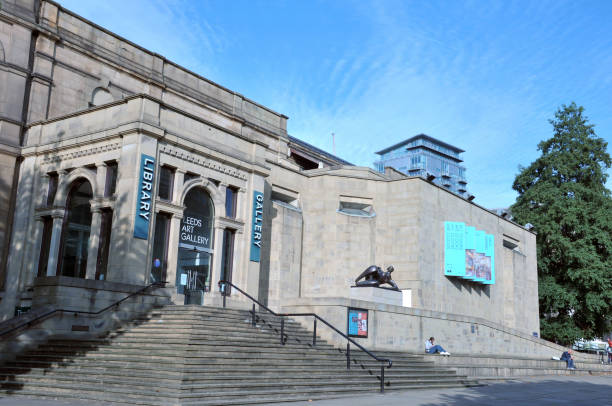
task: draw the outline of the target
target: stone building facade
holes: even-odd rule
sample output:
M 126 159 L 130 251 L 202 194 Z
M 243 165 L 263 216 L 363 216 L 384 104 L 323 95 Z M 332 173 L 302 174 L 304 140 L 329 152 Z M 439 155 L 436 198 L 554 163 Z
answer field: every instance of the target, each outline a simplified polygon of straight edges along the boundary
M 225 277 L 274 309 L 321 304 L 329 298 L 349 298 L 354 278 L 368 265 L 395 266 L 394 278 L 401 288 L 411 293 L 407 307 L 480 319 L 526 334 L 539 333 L 535 234 L 419 177 L 411 177 L 389 168 L 383 173 L 356 166 L 287 135 L 287 117 L 208 80 L 107 31 L 50 1 L 8 0 L 0 11 L 0 38 L 4 59 L 0 61 L 0 159 L 3 187 L 0 243 L 5 245 L 1 315 L 7 320 L 19 309 L 55 306 L 92 310 L 99 308 L 128 287 L 165 280 L 173 303 L 219 305 L 221 296 L 216 282 Z M 483 286 L 444 276 L 444 222 L 461 220 L 495 236 L 496 284 Z M 233 291 L 233 306 L 250 305 Z

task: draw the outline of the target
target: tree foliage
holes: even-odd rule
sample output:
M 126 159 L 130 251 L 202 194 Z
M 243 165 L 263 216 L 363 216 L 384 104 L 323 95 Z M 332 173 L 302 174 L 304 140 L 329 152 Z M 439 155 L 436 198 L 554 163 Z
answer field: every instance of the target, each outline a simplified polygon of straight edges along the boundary
M 606 150 L 607 142 L 596 135 L 593 127 L 583 113 L 584 109 L 573 103 L 568 106 L 564 105 L 555 113 L 555 119 L 550 120 L 554 131 L 553 137 L 537 144 L 542 156 L 525 168 L 520 168 L 512 188 L 520 194 L 511 209 L 514 219 L 521 224 L 532 223 L 537 233 L 537 243 L 541 337 L 564 344 L 572 343 L 575 338 L 601 336 L 610 331 L 612 311 L 612 198 L 605 184 L 612 161 Z

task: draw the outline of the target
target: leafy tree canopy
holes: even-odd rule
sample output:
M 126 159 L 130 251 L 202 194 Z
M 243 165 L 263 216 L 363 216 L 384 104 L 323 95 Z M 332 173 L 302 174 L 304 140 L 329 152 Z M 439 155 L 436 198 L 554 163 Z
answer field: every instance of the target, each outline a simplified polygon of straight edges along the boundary
M 550 122 L 553 127 L 553 137 L 538 144 L 541 156 L 526 168 L 521 167 L 512 187 L 520 194 L 511 209 L 514 219 L 521 224 L 532 223 L 537 233 L 537 244 L 541 330 L 542 337 L 559 343 L 568 344 L 581 337 L 589 338 L 603 335 L 611 330 L 612 309 L 612 199 L 609 191 L 605 186 L 607 171 L 612 165 L 612 159 L 606 150 L 607 142 L 596 135 L 581 106 L 572 103 L 568 106 L 562 105 Z

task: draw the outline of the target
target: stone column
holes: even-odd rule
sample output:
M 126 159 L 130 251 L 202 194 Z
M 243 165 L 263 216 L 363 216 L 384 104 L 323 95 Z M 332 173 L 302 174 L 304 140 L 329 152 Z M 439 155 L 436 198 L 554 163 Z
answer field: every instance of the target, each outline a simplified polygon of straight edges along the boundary
M 174 177 L 173 189 L 172 196 L 172 200 L 173 204 L 177 205 L 181 205 L 183 203 L 180 201 L 181 197 L 181 193 L 183 189 L 185 171 L 181 169 L 176 169 Z
M 88 248 L 86 272 L 85 279 L 95 279 L 99 244 L 101 221 L 101 209 L 92 200 L 91 205 L 92 218 L 90 232 L 88 243 Z
M 106 178 L 107 172 L 107 167 L 106 163 L 102 162 L 98 162 L 96 165 L 96 176 L 97 190 L 93 191 L 95 197 L 105 197 Z
M 228 217 L 228 212 L 227 214 L 226 210 L 225 201 L 226 203 L 227 190 L 228 184 L 224 182 L 221 182 L 217 188 L 221 197 L 223 197 L 223 207 L 222 211 L 223 213 L 223 217 Z
M 225 228 L 216 222 L 214 229 L 215 236 L 214 237 L 214 249 L 213 260 L 210 278 L 211 278 L 211 291 L 218 291 L 217 284 L 220 279 L 222 266 L 222 259 L 223 237 L 223 233 Z
M 40 186 L 39 191 L 40 189 L 39 195 L 37 199 L 37 207 L 47 207 L 47 202 L 49 191 L 50 177 L 47 173 L 43 173 L 40 178 Z M 37 217 L 36 220 L 40 220 Z M 53 203 L 51 201 L 51 206 Z
M 176 287 L 176 278 L 178 255 L 178 247 L 181 221 L 183 217 L 182 214 L 173 213 L 170 222 L 170 228 L 168 238 L 167 266 L 166 273 L 166 281 L 168 282 L 167 287 Z
M 137 203 L 138 199 L 139 178 L 142 153 L 153 157 L 157 157 L 157 139 L 149 135 L 132 133 L 123 135 L 121 152 L 119 163 L 119 175 L 117 180 L 113 219 L 114 223 L 110 246 L 108 281 L 139 285 L 144 285 L 148 276 L 150 239 L 134 238 L 134 226 L 138 211 Z M 150 104 L 145 100 L 139 99 L 138 103 L 131 104 L 128 108 L 140 108 L 139 103 Z M 152 220 L 150 217 L 148 224 L 148 231 L 150 236 Z M 149 215 L 154 215 L 154 203 Z M 157 185 L 154 185 L 152 192 L 156 191 Z M 158 168 L 156 164 L 156 177 Z
M 35 216 L 34 239 L 34 245 L 31 264 L 32 264 L 31 270 L 28 274 L 26 280 L 26 285 L 31 286 L 38 273 L 39 264 L 41 248 L 42 244 L 42 240 L 44 225 L 44 220 L 42 216 Z
M 250 218 L 249 213 L 247 213 L 249 203 L 247 200 L 247 196 L 246 189 L 242 187 L 238 189 L 238 194 L 236 200 L 236 218 L 244 220 Z
M 65 209 L 53 210 L 52 217 L 53 220 L 52 231 L 47 269 L 47 276 L 56 276 L 57 272 L 57 266 L 59 261 L 58 257 L 61 239 L 62 228 L 64 217 Z

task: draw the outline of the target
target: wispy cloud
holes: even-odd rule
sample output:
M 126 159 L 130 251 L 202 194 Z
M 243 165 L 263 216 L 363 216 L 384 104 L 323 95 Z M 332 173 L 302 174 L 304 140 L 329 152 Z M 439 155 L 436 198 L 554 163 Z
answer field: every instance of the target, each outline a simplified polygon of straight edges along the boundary
M 331 132 L 336 134 L 336 154 L 356 164 L 370 166 L 377 150 L 422 132 L 463 148 L 469 188 L 479 203 L 490 208 L 511 205 L 515 196 L 511 186 L 519 164 L 527 165 L 537 157 L 536 143 L 552 135 L 548 120 L 561 104 L 573 101 L 584 105 L 600 136 L 612 142 L 612 74 L 612 3 L 602 2 L 577 3 L 568 1 L 410 2 L 398 1 L 286 2 L 280 1 L 223 3 L 174 0 L 85 2 L 64 0 L 67 5 L 94 21 L 201 74 L 278 111 L 290 116 L 289 129 L 293 135 L 324 149 L 332 151 Z

